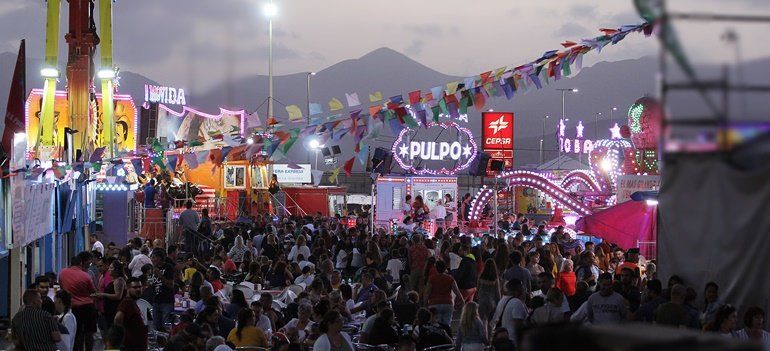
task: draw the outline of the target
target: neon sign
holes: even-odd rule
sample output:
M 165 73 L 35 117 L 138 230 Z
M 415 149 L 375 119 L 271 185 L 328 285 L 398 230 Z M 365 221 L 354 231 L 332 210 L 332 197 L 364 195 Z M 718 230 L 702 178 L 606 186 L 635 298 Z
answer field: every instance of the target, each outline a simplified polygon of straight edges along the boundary
M 145 101 L 155 103 L 160 103 L 172 105 L 186 105 L 185 93 L 184 89 L 158 86 L 145 84 Z
M 392 146 L 392 154 L 399 165 L 408 172 L 420 175 L 454 175 L 463 170 L 468 168 L 475 159 L 477 155 L 478 148 L 472 133 L 469 129 L 459 126 L 456 122 L 432 123 L 428 123 L 428 128 L 457 129 L 458 139 L 453 141 L 419 140 L 410 140 L 407 136 L 412 129 L 404 128 Z M 438 169 L 430 169 L 426 163 L 423 167 L 423 161 L 445 161 L 440 164 L 455 160 L 456 166 L 450 170 L 445 167 Z
M 568 138 L 565 132 L 566 128 L 565 119 L 560 119 L 558 127 L 558 137 L 560 152 L 569 153 L 581 154 L 579 153 L 589 154 L 594 148 L 595 141 L 589 139 L 585 139 L 583 135 L 584 127 L 581 120 L 576 127 L 576 138 Z

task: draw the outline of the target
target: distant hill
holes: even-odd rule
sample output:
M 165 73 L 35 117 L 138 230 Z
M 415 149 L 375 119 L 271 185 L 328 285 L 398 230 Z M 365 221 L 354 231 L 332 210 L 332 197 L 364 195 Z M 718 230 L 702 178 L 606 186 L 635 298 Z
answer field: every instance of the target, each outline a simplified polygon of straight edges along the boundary
M 555 89 L 577 87 L 580 93 L 567 95 L 566 106 L 570 132 L 574 133 L 575 120 L 583 120 L 586 137 L 594 137 L 594 119 L 597 112 L 602 112 L 597 129 L 602 137 L 607 136 L 610 108 L 614 106 L 619 108 L 614 114 L 615 121 L 622 124 L 628 107 L 640 96 L 655 94 L 657 67 L 656 58 L 646 57 L 641 59 L 599 63 L 584 69 L 573 77 L 554 82 L 541 90 L 532 90 L 509 101 L 504 98 L 490 99 L 485 109 L 516 112 L 515 130 L 516 164 L 520 166 L 539 162 L 539 141 L 543 132 L 543 117 L 549 114 L 552 118 L 547 121 L 544 147 L 546 160 L 557 156 L 554 133 L 561 110 L 561 94 Z M 465 78 L 440 73 L 390 48 L 380 48 L 357 59 L 345 60 L 318 72 L 311 79 L 311 101 L 322 104 L 328 110 L 328 101 L 335 96 L 346 105 L 345 93 L 357 93 L 364 109 L 369 105 L 368 94 L 380 90 L 385 98 L 402 93 L 405 99 L 410 91 L 420 89 L 425 91 L 433 87 Z M 228 90 L 225 82 L 208 91 L 188 97 L 188 104 L 205 111 L 216 112 L 218 107 L 244 108 L 251 112 L 261 105 L 257 113 L 264 118 L 267 113 L 266 101 L 268 80 L 266 76 L 249 76 L 233 81 Z M 274 85 L 276 102 L 275 113 L 281 120 L 286 120 L 285 105 L 296 104 L 305 110 L 307 102 L 306 89 L 306 72 L 275 77 Z M 152 80 L 137 73 L 123 71 L 121 75 L 120 92 L 131 94 L 139 104 L 143 99 L 144 83 L 157 84 Z M 707 112 L 696 95 L 690 94 L 674 99 L 670 109 L 678 115 L 703 115 Z M 6 107 L 7 91 L 15 60 L 16 53 L 0 53 L 0 108 Z M 770 67 L 770 59 L 745 64 L 751 69 L 747 82 L 758 83 L 770 81 L 770 70 L 761 70 L 756 67 Z M 745 112 L 736 110 L 741 116 L 767 116 L 768 103 L 759 96 L 748 100 L 750 108 Z M 28 87 L 42 87 L 42 81 L 37 73 L 41 63 L 40 59 L 28 59 Z M 288 156 L 296 162 L 312 161 L 312 155 L 298 144 Z M 470 108 L 471 129 L 480 139 L 480 113 Z M 372 146 L 389 146 L 394 139 L 386 126 L 386 132 Z M 346 137 L 341 144 L 343 152 L 340 163 L 351 156 L 352 142 Z M 698 72 L 705 77 L 717 77 L 721 67 L 706 67 Z M 357 162 L 354 170 L 361 170 Z

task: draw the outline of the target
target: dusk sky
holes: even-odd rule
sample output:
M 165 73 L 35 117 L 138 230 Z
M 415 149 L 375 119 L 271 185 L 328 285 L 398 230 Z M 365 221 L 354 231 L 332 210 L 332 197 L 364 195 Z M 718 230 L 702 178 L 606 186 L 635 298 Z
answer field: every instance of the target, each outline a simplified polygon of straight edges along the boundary
M 275 21 L 275 71 L 277 75 L 320 70 L 342 60 L 357 58 L 379 47 L 389 47 L 443 73 L 467 76 L 505 65 L 518 65 L 538 57 L 545 51 L 560 48 L 560 42 L 599 35 L 598 28 L 640 23 L 631 0 L 568 0 L 534 1 L 488 0 L 470 2 L 463 0 L 423 1 L 398 0 L 380 1 L 347 0 L 274 0 L 280 11 Z M 267 21 L 261 11 L 264 0 L 120 0 L 114 5 L 115 62 L 121 69 L 139 73 L 162 83 L 177 86 L 196 85 L 196 89 L 203 90 L 226 80 L 225 67 L 232 64 L 234 79 L 256 73 L 267 74 Z M 45 19 L 45 2 L 41 0 L 1 0 L 0 5 L 0 52 L 16 52 L 20 38 L 28 38 L 28 57 L 43 57 Z M 701 24 L 683 24 L 678 29 L 691 55 L 714 63 L 734 59 L 734 49 L 724 49 L 719 40 L 727 25 Z M 679 0 L 669 1 L 671 10 L 688 10 L 770 14 L 770 0 Z M 657 54 L 657 41 L 639 36 L 630 37 L 615 47 L 609 47 L 599 55 L 588 55 L 586 64 L 652 55 Z M 738 26 L 742 54 L 746 60 L 770 56 L 770 48 L 755 45 L 770 28 L 764 25 Z M 64 53 L 66 48 L 63 38 L 67 21 L 67 2 L 63 0 L 60 47 Z M 61 55 L 59 63 L 63 66 L 67 56 Z

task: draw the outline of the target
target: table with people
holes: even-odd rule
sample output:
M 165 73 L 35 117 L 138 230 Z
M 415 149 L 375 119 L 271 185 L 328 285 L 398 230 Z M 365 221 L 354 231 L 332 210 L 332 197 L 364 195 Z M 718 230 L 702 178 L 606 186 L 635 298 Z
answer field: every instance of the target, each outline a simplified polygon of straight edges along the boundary
M 637 248 L 622 249 L 605 242 L 573 246 L 559 227 L 552 236 L 545 226 L 530 230 L 525 215 L 501 219 L 499 232 L 475 236 L 463 235 L 458 227 L 439 227 L 432 233 L 378 230 L 374 235 L 366 226 L 350 226 L 334 217 L 282 217 L 277 221 L 267 214 L 252 216 L 248 222 L 227 222 L 212 228 L 216 238 L 205 246 L 168 243 L 133 238 L 122 248 L 111 243 L 76 255 L 62 272 L 40 276 L 22 296 L 24 307 L 11 318 L 12 341 L 20 348 L 47 350 L 92 350 L 96 339 L 107 349 L 232 350 L 242 346 L 289 350 L 311 347 L 315 350 L 356 350 L 383 344 L 398 350 L 423 350 L 433 347 L 463 350 L 514 350 L 524 337 L 523 329 L 565 323 L 604 325 L 638 322 L 691 329 L 770 345 L 770 337 L 764 329 L 765 312 L 757 306 L 746 308 L 739 321 L 737 309 L 721 299 L 716 281 L 701 287 L 688 286 L 679 276 L 671 276 L 665 285 L 657 278 L 655 262 L 641 257 Z M 429 210 L 414 217 L 429 216 Z

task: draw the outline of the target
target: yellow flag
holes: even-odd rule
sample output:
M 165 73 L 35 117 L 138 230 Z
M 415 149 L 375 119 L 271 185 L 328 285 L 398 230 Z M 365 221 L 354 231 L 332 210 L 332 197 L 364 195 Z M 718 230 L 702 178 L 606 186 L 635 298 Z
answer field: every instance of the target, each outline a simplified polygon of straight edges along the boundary
M 383 99 L 382 94 L 380 91 L 378 91 L 370 95 L 369 93 L 369 96 L 370 102 L 375 102 L 379 101 Z
M 460 82 L 459 81 L 455 81 L 447 84 L 447 94 L 451 95 L 456 93 Z
M 289 120 L 293 122 L 300 121 L 304 120 L 302 110 L 296 105 L 289 105 L 291 106 L 286 106 L 286 111 L 288 112 L 289 116 Z
M 338 176 L 340 172 L 340 168 L 338 167 L 332 171 L 332 173 L 329 177 L 329 181 L 332 183 L 336 183 L 337 179 Z
M 329 101 L 329 105 L 330 111 L 335 111 L 343 109 L 344 107 L 341 101 L 336 98 L 332 98 L 332 99 L 333 100 Z

